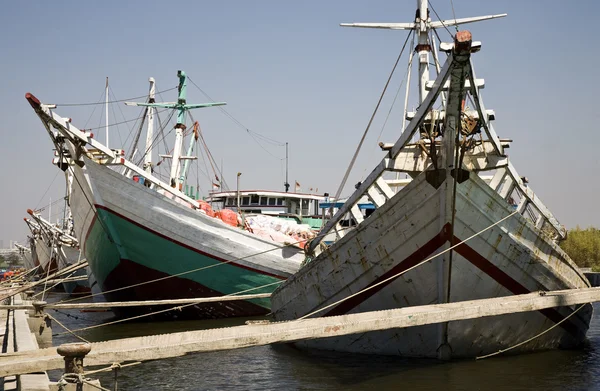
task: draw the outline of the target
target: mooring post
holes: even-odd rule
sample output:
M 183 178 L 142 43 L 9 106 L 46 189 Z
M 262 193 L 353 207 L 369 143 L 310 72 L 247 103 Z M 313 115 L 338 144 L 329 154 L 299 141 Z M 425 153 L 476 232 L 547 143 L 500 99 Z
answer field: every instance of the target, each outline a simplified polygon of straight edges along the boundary
M 32 299 L 35 292 L 34 290 L 28 290 L 24 292 L 25 294 L 25 299 L 29 301 Z
M 84 377 L 84 366 L 83 362 L 84 358 L 91 350 L 92 346 L 88 343 L 69 343 L 60 345 L 57 349 L 57 353 L 64 357 L 65 367 L 63 376 L 59 382 L 50 384 L 50 391 L 96 391 L 99 389 L 105 389 L 100 386 L 99 380 L 94 380 Z
M 91 351 L 91 344 L 87 343 L 69 343 L 60 345 L 57 349 L 58 354 L 64 357 L 65 365 L 64 375 L 71 374 L 81 375 L 84 373 L 83 360 L 86 355 Z M 68 382 L 76 382 L 76 379 L 67 379 Z
M 45 313 L 44 309 L 47 303 L 44 301 L 33 301 L 32 304 L 34 308 L 34 312 L 32 316 L 29 317 L 28 321 L 31 332 L 35 335 L 38 344 L 40 348 L 52 347 L 52 335 L 51 320 L 49 316 Z

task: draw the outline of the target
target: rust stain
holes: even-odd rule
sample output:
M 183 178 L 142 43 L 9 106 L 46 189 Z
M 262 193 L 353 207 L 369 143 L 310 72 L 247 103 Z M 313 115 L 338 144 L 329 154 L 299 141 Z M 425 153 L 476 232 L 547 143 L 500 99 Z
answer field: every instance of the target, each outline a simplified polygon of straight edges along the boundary
M 338 331 L 343 327 L 340 326 L 327 326 L 324 331 L 327 333 L 334 333 Z

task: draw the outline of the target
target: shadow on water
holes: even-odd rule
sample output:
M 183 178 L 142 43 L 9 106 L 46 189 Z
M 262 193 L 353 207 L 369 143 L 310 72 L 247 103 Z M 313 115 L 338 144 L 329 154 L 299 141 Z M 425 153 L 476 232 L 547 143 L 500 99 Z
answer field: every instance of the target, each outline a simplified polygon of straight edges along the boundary
M 147 362 L 140 365 L 123 369 L 118 376 L 119 390 L 368 390 L 394 390 L 398 389 L 427 390 L 600 390 L 600 319 L 595 315 L 588 333 L 589 344 L 580 350 L 560 350 L 512 356 L 499 356 L 479 361 L 469 360 L 442 362 L 435 360 L 349 354 L 321 351 L 304 351 L 285 344 L 189 355 L 170 359 Z M 240 325 L 247 319 L 224 319 L 226 320 L 123 323 L 81 332 L 84 338 L 95 341 L 155 334 Z M 91 322 L 99 323 L 110 321 L 111 313 L 85 313 L 86 322 L 56 314 L 70 328 L 86 327 Z M 113 389 L 113 374 L 97 374 L 104 387 Z M 55 336 L 54 345 L 75 341 L 71 335 Z M 61 375 L 61 371 L 52 371 L 51 376 L 55 379 Z M 595 305 L 596 315 L 600 307 Z

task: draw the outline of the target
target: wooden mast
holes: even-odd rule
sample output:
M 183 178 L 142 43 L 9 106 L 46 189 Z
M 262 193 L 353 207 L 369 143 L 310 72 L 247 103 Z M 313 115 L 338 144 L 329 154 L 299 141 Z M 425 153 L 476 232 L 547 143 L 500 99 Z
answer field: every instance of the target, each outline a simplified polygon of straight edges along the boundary
M 185 121 L 187 111 L 192 109 L 225 105 L 225 102 L 218 102 L 198 104 L 186 104 L 187 77 L 184 71 L 179 70 L 176 75 L 179 79 L 178 92 L 178 101 L 175 103 L 148 103 L 126 102 L 127 105 L 155 108 L 165 108 L 177 110 L 177 122 L 175 126 L 176 134 L 176 138 L 172 156 L 172 163 L 170 175 L 170 186 L 181 191 L 182 182 L 180 176 L 181 166 L 180 161 L 189 157 L 181 155 L 183 139 L 183 135 L 186 128 Z
M 144 158 L 144 162 L 143 167 L 146 172 L 151 173 L 152 171 L 153 146 L 153 142 L 154 116 L 155 107 L 148 107 L 147 116 L 147 125 L 146 146 Z M 155 79 L 151 77 L 149 79 L 150 86 L 148 103 L 155 103 Z

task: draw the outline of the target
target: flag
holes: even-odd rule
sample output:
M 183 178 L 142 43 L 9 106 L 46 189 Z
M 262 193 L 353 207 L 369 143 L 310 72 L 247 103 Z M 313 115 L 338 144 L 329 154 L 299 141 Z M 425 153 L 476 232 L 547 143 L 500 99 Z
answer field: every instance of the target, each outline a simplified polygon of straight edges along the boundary
M 295 181 L 295 190 L 296 192 L 300 190 L 300 186 L 301 186 L 299 182 L 297 181 Z
M 220 185 L 217 183 L 213 182 L 212 184 L 213 190 L 216 190 L 220 188 Z

